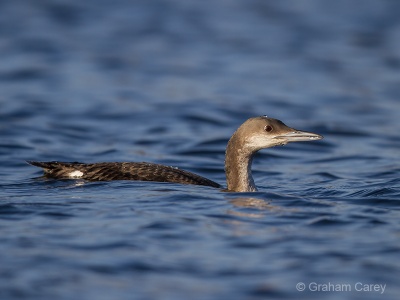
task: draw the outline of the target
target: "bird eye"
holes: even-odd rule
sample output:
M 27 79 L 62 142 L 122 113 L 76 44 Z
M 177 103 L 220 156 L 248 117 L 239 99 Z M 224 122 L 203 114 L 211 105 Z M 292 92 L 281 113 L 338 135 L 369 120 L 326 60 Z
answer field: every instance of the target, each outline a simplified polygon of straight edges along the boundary
M 274 128 L 270 125 L 266 125 L 264 128 L 265 131 L 267 132 L 271 132 L 273 129 Z

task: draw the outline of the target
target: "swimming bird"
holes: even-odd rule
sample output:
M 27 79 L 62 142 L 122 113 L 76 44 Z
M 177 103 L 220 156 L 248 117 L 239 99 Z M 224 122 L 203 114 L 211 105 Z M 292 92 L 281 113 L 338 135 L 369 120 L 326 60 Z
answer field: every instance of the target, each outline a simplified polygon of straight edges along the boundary
M 227 190 L 235 192 L 253 192 L 257 191 L 252 175 L 251 170 L 252 161 L 255 153 L 262 149 L 286 144 L 292 142 L 309 141 L 322 139 L 322 136 L 314 133 L 294 129 L 285 125 L 282 121 L 265 116 L 261 116 L 248 119 L 234 132 L 227 145 L 225 156 L 225 169 L 227 185 Z M 91 181 L 132 180 L 164 182 L 199 185 L 222 188 L 220 184 L 199 175 L 173 167 L 153 163 L 141 162 L 107 162 L 95 163 L 63 162 L 53 161 L 49 162 L 27 161 L 30 164 L 44 169 L 44 176 L 57 179 L 81 179 Z

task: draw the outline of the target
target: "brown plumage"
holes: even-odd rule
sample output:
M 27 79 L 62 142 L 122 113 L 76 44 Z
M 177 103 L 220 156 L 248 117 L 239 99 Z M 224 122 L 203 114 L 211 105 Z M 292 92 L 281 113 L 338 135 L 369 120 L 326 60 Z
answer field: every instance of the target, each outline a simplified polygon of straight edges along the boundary
M 29 164 L 43 168 L 46 177 L 60 179 L 82 179 L 92 181 L 128 180 L 152 181 L 161 182 L 167 182 L 189 184 L 210 186 L 216 188 L 221 187 L 219 184 L 206 178 L 187 171 L 172 167 L 158 164 L 142 162 L 107 162 L 87 164 L 76 162 L 56 162 L 58 161 L 44 162 L 28 161 Z M 82 173 L 81 177 L 77 175 L 73 176 L 74 172 Z

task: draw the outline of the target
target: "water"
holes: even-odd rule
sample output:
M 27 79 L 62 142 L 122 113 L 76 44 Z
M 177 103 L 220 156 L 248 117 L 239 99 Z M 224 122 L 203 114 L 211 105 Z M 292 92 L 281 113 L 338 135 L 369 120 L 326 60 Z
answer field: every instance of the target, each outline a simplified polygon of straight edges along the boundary
M 0 2 L 0 91 L 0 299 L 211 299 L 398 299 L 400 292 L 400 224 L 399 145 L 400 117 L 400 4 L 393 1 L 151 1 L 4 1 Z M 265 114 L 280 119 L 290 126 L 324 135 L 325 140 L 293 144 L 260 152 L 252 165 L 258 193 L 226 193 L 214 188 L 160 183 L 55 181 L 42 179 L 40 170 L 26 164 L 24 160 L 103 161 L 147 161 L 176 166 L 198 173 L 222 184 L 225 179 L 223 163 L 226 142 L 235 129 L 248 117 Z

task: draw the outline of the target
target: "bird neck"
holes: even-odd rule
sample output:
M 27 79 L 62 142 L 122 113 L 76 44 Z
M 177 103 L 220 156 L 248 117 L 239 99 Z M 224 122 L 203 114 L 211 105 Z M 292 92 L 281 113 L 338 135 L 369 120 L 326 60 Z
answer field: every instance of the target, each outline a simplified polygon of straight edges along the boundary
M 231 191 L 238 192 L 250 192 L 257 191 L 252 175 L 251 171 L 251 167 L 253 158 L 255 151 L 244 146 L 244 141 L 235 133 L 231 138 L 228 143 L 225 156 L 225 169 L 227 184 L 227 189 Z

